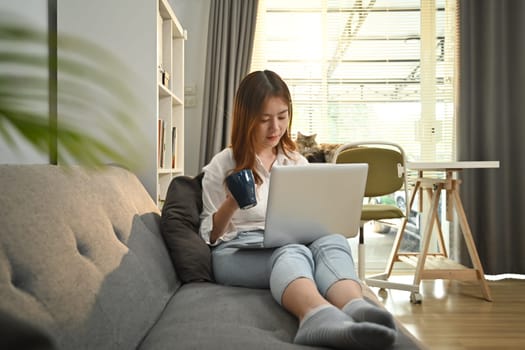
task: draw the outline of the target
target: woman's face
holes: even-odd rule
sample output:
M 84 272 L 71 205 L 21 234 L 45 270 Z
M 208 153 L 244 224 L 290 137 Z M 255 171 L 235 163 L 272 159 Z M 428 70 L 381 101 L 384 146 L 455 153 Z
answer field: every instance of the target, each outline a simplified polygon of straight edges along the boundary
M 289 122 L 288 105 L 281 97 L 269 97 L 263 107 L 262 114 L 259 119 L 256 131 L 256 152 L 259 152 L 265 149 L 270 149 L 277 146 L 281 138 L 286 133 Z

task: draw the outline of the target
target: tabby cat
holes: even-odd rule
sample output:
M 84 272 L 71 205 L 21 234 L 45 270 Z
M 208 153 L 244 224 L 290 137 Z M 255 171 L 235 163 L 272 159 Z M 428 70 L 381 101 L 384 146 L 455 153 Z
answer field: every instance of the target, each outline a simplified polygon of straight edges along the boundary
M 295 141 L 298 148 L 298 152 L 305 156 L 309 162 L 314 163 L 327 163 L 331 162 L 337 148 L 343 144 L 323 143 L 318 144 L 315 138 L 317 134 L 305 135 L 300 132 L 297 132 L 297 136 Z

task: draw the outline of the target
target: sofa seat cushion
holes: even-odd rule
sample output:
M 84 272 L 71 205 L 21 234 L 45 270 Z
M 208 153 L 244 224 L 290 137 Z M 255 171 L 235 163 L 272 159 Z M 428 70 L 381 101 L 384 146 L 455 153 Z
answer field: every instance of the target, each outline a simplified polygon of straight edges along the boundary
M 178 349 L 200 349 L 255 350 L 266 349 L 270 350 L 315 349 L 319 348 L 303 346 L 292 344 L 298 325 L 296 318 L 286 311 L 275 302 L 268 290 L 225 286 L 204 282 L 184 284 L 173 297 L 158 322 L 145 339 L 141 346 L 141 350 L 177 348 Z M 393 349 L 419 349 L 423 347 L 399 324 L 400 331 Z M 366 296 L 377 302 L 369 288 L 365 288 Z
M 159 321 L 146 338 L 140 349 L 166 349 L 175 344 L 181 349 L 226 349 L 230 350 L 263 349 L 275 350 L 280 349 L 298 349 L 291 343 L 297 327 L 295 318 L 278 305 L 273 299 L 268 290 L 225 286 L 204 282 L 184 284 L 177 292 L 168 305 Z

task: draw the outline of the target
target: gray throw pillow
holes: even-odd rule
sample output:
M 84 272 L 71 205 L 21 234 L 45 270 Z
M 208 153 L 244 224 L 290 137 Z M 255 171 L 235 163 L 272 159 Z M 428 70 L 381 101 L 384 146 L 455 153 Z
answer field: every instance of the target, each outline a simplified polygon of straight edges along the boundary
M 203 172 L 196 177 L 180 176 L 173 178 L 168 189 L 166 199 L 162 211 L 160 226 L 162 235 L 169 251 L 171 259 L 177 274 L 183 283 L 202 281 L 214 281 L 211 265 L 211 255 L 210 248 L 199 235 L 200 215 L 202 208 L 202 182 Z

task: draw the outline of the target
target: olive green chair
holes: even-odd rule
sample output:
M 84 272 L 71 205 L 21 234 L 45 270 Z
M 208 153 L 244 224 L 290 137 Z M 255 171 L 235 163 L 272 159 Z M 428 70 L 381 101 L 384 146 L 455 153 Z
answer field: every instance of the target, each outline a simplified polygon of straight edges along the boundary
M 392 194 L 401 190 L 405 190 L 405 198 L 409 199 L 406 171 L 406 158 L 403 149 L 397 144 L 386 142 L 355 142 L 342 145 L 335 151 L 332 163 L 368 163 L 368 175 L 365 190 L 365 199 L 369 200 L 363 204 L 359 236 L 358 257 L 358 276 L 369 285 L 381 288 L 380 292 L 384 293 L 386 288 L 400 289 L 415 292 L 420 291 L 418 286 L 388 282 L 400 243 L 402 236 L 407 224 L 410 211 L 410 205 L 406 205 L 402 209 L 396 205 L 380 203 L 374 203 L 374 198 Z M 365 278 L 365 259 L 364 224 L 370 221 L 378 221 L 388 219 L 399 219 L 398 231 L 387 266 L 384 273 Z

